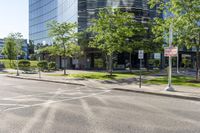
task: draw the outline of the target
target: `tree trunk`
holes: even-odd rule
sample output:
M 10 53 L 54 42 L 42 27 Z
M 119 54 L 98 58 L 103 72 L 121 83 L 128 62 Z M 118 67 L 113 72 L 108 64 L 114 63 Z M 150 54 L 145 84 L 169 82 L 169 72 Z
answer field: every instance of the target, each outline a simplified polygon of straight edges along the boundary
M 63 67 L 64 71 L 64 75 L 68 74 L 66 72 L 66 57 L 64 57 L 64 69 Z
M 110 56 L 106 55 L 106 70 L 109 74 L 109 57 Z
M 200 47 L 199 49 L 200 43 L 200 32 L 199 35 L 199 40 L 198 38 L 199 42 L 197 42 L 198 46 L 197 46 L 196 59 L 196 80 L 199 80 L 199 60 L 200 52 L 199 51 Z
M 113 54 L 109 55 L 109 70 L 110 76 L 112 76 L 113 70 L 113 62 L 112 57 L 113 59 Z
M 150 69 L 149 62 L 149 54 L 147 52 L 146 57 L 146 66 L 148 73 Z
M 68 74 L 66 72 L 66 48 L 64 44 L 63 43 L 64 49 L 64 75 Z
M 199 46 L 197 46 L 196 59 L 196 80 L 199 80 Z
M 129 55 L 129 60 L 130 64 L 129 69 L 130 69 L 130 73 L 132 73 L 132 52 L 130 52 Z

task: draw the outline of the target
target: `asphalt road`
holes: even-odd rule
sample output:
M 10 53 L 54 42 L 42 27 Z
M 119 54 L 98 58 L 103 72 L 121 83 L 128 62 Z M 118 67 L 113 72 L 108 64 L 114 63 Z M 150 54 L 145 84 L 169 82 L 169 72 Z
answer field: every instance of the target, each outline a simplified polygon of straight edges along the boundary
M 70 85 L 66 85 L 34 81 L 7 78 L 1 75 L 0 76 L 0 133 L 200 133 L 200 102 L 151 95 L 134 93 L 130 92 L 114 91 L 99 89 Z

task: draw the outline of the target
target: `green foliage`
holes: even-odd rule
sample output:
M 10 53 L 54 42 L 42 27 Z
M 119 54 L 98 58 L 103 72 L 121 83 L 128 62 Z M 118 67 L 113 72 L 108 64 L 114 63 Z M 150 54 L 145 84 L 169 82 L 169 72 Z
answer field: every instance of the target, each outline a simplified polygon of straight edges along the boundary
M 104 63 L 103 59 L 99 59 L 101 58 L 97 59 L 94 60 L 95 68 L 102 69 L 104 67 Z
M 30 60 L 37 60 L 37 58 L 36 54 L 30 54 L 29 57 L 30 55 Z
M 192 62 L 190 61 L 192 60 L 185 57 L 182 59 L 182 62 L 184 66 L 184 68 L 186 68 L 190 67 Z
M 70 57 L 74 55 L 77 51 L 75 50 L 79 50 L 78 48 L 79 46 L 77 45 L 76 47 L 77 41 L 77 33 L 75 32 L 77 27 L 77 24 L 75 23 L 69 23 L 65 22 L 63 23 L 59 23 L 55 21 L 52 21 L 52 22 L 48 24 L 49 32 L 49 36 L 52 37 L 55 44 L 55 47 L 45 49 L 51 53 L 62 56 L 63 57 Z M 55 49 L 58 50 L 56 53 L 53 53 L 54 50 L 55 52 Z
M 109 67 L 107 65 L 107 68 L 109 68 L 110 75 L 112 75 L 113 61 L 113 54 L 117 53 L 118 52 L 128 51 L 132 50 L 132 43 L 129 44 L 131 45 L 127 45 L 126 39 L 133 37 L 136 31 L 139 31 L 139 29 L 136 29 L 136 21 L 132 18 L 134 18 L 134 14 L 122 11 L 118 8 L 112 9 L 114 8 L 104 8 L 99 11 L 97 19 L 93 19 L 92 21 L 92 25 L 87 29 L 87 32 L 91 33 L 92 37 L 92 38 L 89 43 L 89 47 L 96 48 L 97 48 L 102 51 L 106 54 Z
M 54 62 L 49 62 L 48 65 L 48 70 L 56 70 L 56 63 Z
M 22 45 L 23 41 L 21 33 L 11 33 L 8 35 L 9 36 L 5 38 L 5 44 L 3 48 L 3 53 L 10 61 L 11 63 L 11 60 L 16 59 L 19 54 L 20 56 L 23 52 L 22 51 Z
M 67 22 L 59 23 L 56 21 L 51 21 L 47 26 L 49 30 L 49 36 L 52 37 L 53 41 L 54 41 L 54 45 L 53 47 L 49 47 L 44 50 L 46 50 L 53 55 L 58 55 L 64 57 L 64 64 L 66 64 L 65 62 L 66 57 L 71 57 L 79 53 L 80 53 L 80 46 L 77 45 L 77 36 L 78 36 L 76 32 L 77 24 L 75 23 L 69 23 Z M 64 66 L 64 74 L 66 74 L 66 66 Z
M 48 70 L 48 62 L 46 61 L 40 61 L 40 63 L 39 61 L 37 65 L 38 67 L 41 71 L 44 71 Z
M 154 26 L 153 31 L 153 32 L 156 36 L 155 42 L 156 41 L 161 41 L 165 39 L 166 44 L 169 40 L 168 41 L 169 35 L 169 28 L 171 24 L 174 32 L 173 36 L 174 38 L 173 45 L 181 46 L 181 47 L 185 46 L 188 48 L 195 47 L 197 48 L 196 67 L 196 79 L 199 79 L 199 69 L 200 65 L 199 60 L 200 54 L 199 56 L 200 42 L 200 10 L 199 6 L 200 4 L 200 0 L 170 0 L 166 1 L 162 0 L 149 0 L 149 3 L 152 8 L 157 7 L 158 8 L 160 12 L 162 12 L 170 14 L 171 15 L 163 20 L 156 17 L 155 21 L 156 25 Z
M 20 70 L 24 70 L 25 71 L 30 70 L 31 64 L 32 63 L 28 60 L 20 60 L 18 64 Z
M 188 86 L 195 87 L 200 87 L 200 85 L 197 81 L 195 84 L 195 79 L 193 77 L 187 76 L 183 75 L 185 76 L 174 76 L 172 77 L 172 81 L 174 85 Z M 154 84 L 158 85 L 167 84 L 168 82 L 168 78 L 167 76 L 163 77 L 159 77 L 161 76 L 157 77 L 156 78 L 145 81 L 145 83 L 150 84 Z
M 149 59 L 148 61 L 149 65 L 153 65 L 151 66 L 156 67 L 158 68 L 160 65 L 160 60 L 153 59 Z
M 115 73 L 114 71 L 113 75 L 108 75 L 108 73 L 104 72 L 86 72 L 88 73 L 83 73 L 73 74 L 67 75 L 68 77 L 75 78 L 91 79 L 107 80 L 114 80 L 121 79 L 132 78 L 136 76 L 131 73 L 117 73 L 117 72 Z M 48 74 L 48 76 L 63 76 L 65 75 L 57 74 Z
M 31 63 L 31 68 L 37 68 L 38 61 L 30 61 Z
M 11 65 L 10 62 L 11 61 L 6 59 L 2 59 L 1 58 L 0 63 L 2 63 L 6 69 L 10 69 L 11 68 L 15 69 L 16 67 L 16 63 L 17 61 L 16 60 L 12 60 L 11 63 L 12 61 Z M 39 62 L 35 61 L 30 61 L 31 65 L 30 67 L 33 68 L 37 68 L 37 63 Z M 19 61 L 20 63 L 20 60 Z
M 93 19 L 92 22 L 93 24 L 87 30 L 93 34 L 93 39 L 90 41 L 89 46 L 92 47 L 97 48 L 101 50 L 107 54 L 107 55 L 111 55 L 115 52 L 122 52 L 125 45 L 125 40 L 130 37 L 134 34 L 132 28 L 133 23 L 135 23 L 134 19 L 133 18 L 133 14 L 127 13 L 129 12 L 123 12 L 119 10 L 121 9 L 104 8 L 106 9 L 101 9 L 98 15 L 98 17 L 97 19 Z
M 14 59 L 16 59 L 17 54 L 16 50 L 17 52 L 16 48 L 16 44 L 14 38 L 10 37 L 6 37 L 8 38 L 5 38 L 5 44 L 3 48 L 3 53 L 10 61 Z
M 160 41 L 164 39 L 169 38 L 169 33 L 168 35 L 169 30 L 169 26 L 173 23 L 174 37 L 174 41 L 175 41 L 174 45 L 185 45 L 189 47 L 194 46 L 200 45 L 198 41 L 196 40 L 199 40 L 200 28 L 199 24 L 200 16 L 200 7 L 199 9 L 200 1 L 198 0 L 191 0 L 193 1 L 183 0 L 180 1 L 176 0 L 170 0 L 166 2 L 163 1 L 165 0 L 150 0 L 149 3 L 152 8 L 156 6 L 159 10 L 165 13 L 171 14 L 171 17 L 168 17 L 163 20 L 159 18 L 156 18 L 155 21 L 156 24 L 152 31 L 157 35 L 156 41 Z M 168 42 L 168 40 L 165 41 Z

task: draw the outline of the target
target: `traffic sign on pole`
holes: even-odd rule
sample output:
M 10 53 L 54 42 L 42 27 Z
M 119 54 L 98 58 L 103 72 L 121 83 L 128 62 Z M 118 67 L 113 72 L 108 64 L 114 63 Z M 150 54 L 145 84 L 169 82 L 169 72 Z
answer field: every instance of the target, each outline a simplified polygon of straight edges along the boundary
M 154 53 L 154 59 L 161 59 L 161 53 Z
M 169 47 L 167 48 L 165 48 L 164 55 L 168 57 L 169 57 L 169 63 L 168 78 L 168 84 L 166 88 L 164 89 L 167 91 L 174 91 L 174 88 L 172 86 L 172 80 L 171 82 L 172 78 L 171 80 L 172 76 L 172 58 L 173 56 L 177 56 L 178 50 L 177 48 L 172 46 L 173 38 L 173 26 L 171 23 L 169 31 Z
M 138 53 L 138 59 L 143 59 L 144 57 L 144 50 L 139 50 Z
M 142 59 L 144 59 L 144 50 L 139 50 L 138 53 L 138 59 L 140 59 L 140 79 L 139 88 L 141 88 L 142 82 L 142 76 L 141 72 L 142 64 Z
M 167 57 L 176 57 L 178 53 L 178 48 L 176 47 L 171 47 L 173 46 L 164 48 L 164 56 Z

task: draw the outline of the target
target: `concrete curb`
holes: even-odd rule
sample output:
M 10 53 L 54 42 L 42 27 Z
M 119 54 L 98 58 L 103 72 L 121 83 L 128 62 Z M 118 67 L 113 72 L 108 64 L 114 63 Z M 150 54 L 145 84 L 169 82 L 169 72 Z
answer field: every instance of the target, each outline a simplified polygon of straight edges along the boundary
M 44 82 L 56 83 L 61 84 L 69 84 L 73 85 L 86 86 L 85 84 L 76 83 L 68 82 L 57 81 L 53 80 L 41 79 L 34 78 L 24 77 L 16 76 L 6 75 L 8 76 L 6 77 L 19 79 L 32 80 Z
M 166 93 L 149 91 L 136 89 L 131 89 L 115 88 L 111 88 L 111 90 L 118 91 L 123 91 L 136 93 L 147 94 L 161 96 L 176 98 L 183 99 L 187 100 L 200 101 L 200 97 L 191 96 L 181 95 Z M 44 82 L 56 83 L 61 84 L 69 84 L 73 85 L 86 86 L 85 84 L 76 83 L 68 82 L 59 81 L 51 80 L 43 79 L 33 78 L 16 76 L 10 75 L 6 75 L 8 76 L 6 77 L 19 79 L 32 80 Z
M 169 97 L 182 99 L 187 100 L 200 101 L 200 97 L 189 96 L 179 95 L 174 94 L 170 94 L 159 92 L 146 91 L 142 90 L 132 90 L 128 89 L 116 88 L 112 88 L 111 90 L 119 91 L 123 91 L 136 93 L 147 94 L 161 96 Z

